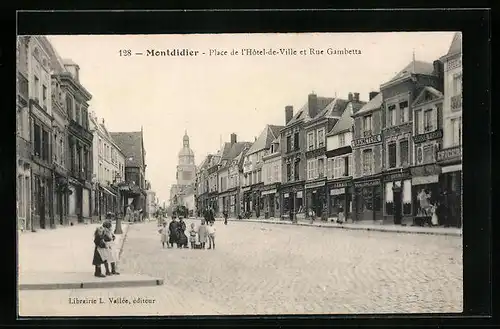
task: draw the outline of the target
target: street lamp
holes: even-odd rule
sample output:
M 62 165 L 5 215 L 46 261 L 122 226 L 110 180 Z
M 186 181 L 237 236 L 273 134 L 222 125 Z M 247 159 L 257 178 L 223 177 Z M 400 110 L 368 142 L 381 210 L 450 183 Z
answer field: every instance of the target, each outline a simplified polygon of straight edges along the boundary
M 123 234 L 123 232 L 121 224 L 121 215 L 115 213 L 116 221 L 114 234 Z M 121 177 L 120 173 L 117 172 L 115 175 L 115 183 L 121 179 Z M 119 201 L 121 205 L 121 194 L 119 188 L 117 190 L 120 197 L 119 200 Z

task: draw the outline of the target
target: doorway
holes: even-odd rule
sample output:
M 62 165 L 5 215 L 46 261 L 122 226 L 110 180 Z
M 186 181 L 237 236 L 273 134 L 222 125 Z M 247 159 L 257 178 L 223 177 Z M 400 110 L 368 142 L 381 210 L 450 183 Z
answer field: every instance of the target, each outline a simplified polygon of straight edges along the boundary
M 394 219 L 394 224 L 399 225 L 401 224 L 402 220 L 402 193 L 401 189 L 396 189 L 398 190 L 393 190 Z
M 40 185 L 38 197 L 38 203 L 39 209 L 38 207 L 40 219 L 40 226 L 41 230 L 46 228 L 45 217 L 45 183 L 44 185 L 41 181 Z

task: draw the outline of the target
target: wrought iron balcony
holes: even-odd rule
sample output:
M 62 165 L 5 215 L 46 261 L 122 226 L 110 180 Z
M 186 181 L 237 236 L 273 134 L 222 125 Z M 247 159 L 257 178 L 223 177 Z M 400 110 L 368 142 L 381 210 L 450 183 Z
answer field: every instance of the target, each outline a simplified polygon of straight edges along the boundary
M 462 94 L 460 94 L 451 97 L 451 109 L 454 110 L 460 110 L 462 107 Z

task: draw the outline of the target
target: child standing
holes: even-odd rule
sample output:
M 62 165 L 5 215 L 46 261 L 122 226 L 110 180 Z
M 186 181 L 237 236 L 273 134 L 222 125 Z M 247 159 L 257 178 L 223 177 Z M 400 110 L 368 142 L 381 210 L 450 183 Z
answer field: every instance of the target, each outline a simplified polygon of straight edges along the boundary
M 203 220 L 202 219 L 201 224 L 198 228 L 198 237 L 199 241 L 201 244 L 201 248 L 204 249 L 205 249 L 205 245 L 207 238 L 208 233 L 207 232 L 207 225 L 205 225 L 205 221 Z
M 159 230 L 160 236 L 161 234 L 161 239 L 162 247 L 165 248 L 165 244 L 168 244 L 168 237 L 169 231 L 166 225 L 167 224 L 164 220 L 163 225 L 163 227 Z
M 195 248 L 197 233 L 195 229 L 195 224 L 193 223 L 191 223 L 191 228 L 189 232 L 189 240 L 191 245 L 191 249 L 195 249 Z
M 208 249 L 212 249 L 212 245 L 214 250 L 215 248 L 215 231 L 214 222 L 210 222 L 209 226 L 207 226 L 207 230 L 209 241 L 209 245 Z

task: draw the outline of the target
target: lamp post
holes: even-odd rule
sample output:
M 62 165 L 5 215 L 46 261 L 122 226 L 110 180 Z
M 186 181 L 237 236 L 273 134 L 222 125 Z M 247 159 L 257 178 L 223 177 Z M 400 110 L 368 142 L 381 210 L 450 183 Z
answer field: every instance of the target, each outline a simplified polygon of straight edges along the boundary
M 116 221 L 114 234 L 123 234 L 123 232 L 121 224 L 121 215 L 115 213 Z M 116 173 L 115 178 L 115 183 L 121 179 L 121 177 L 120 173 Z M 120 200 L 121 198 L 121 194 L 119 188 L 117 189 Z

